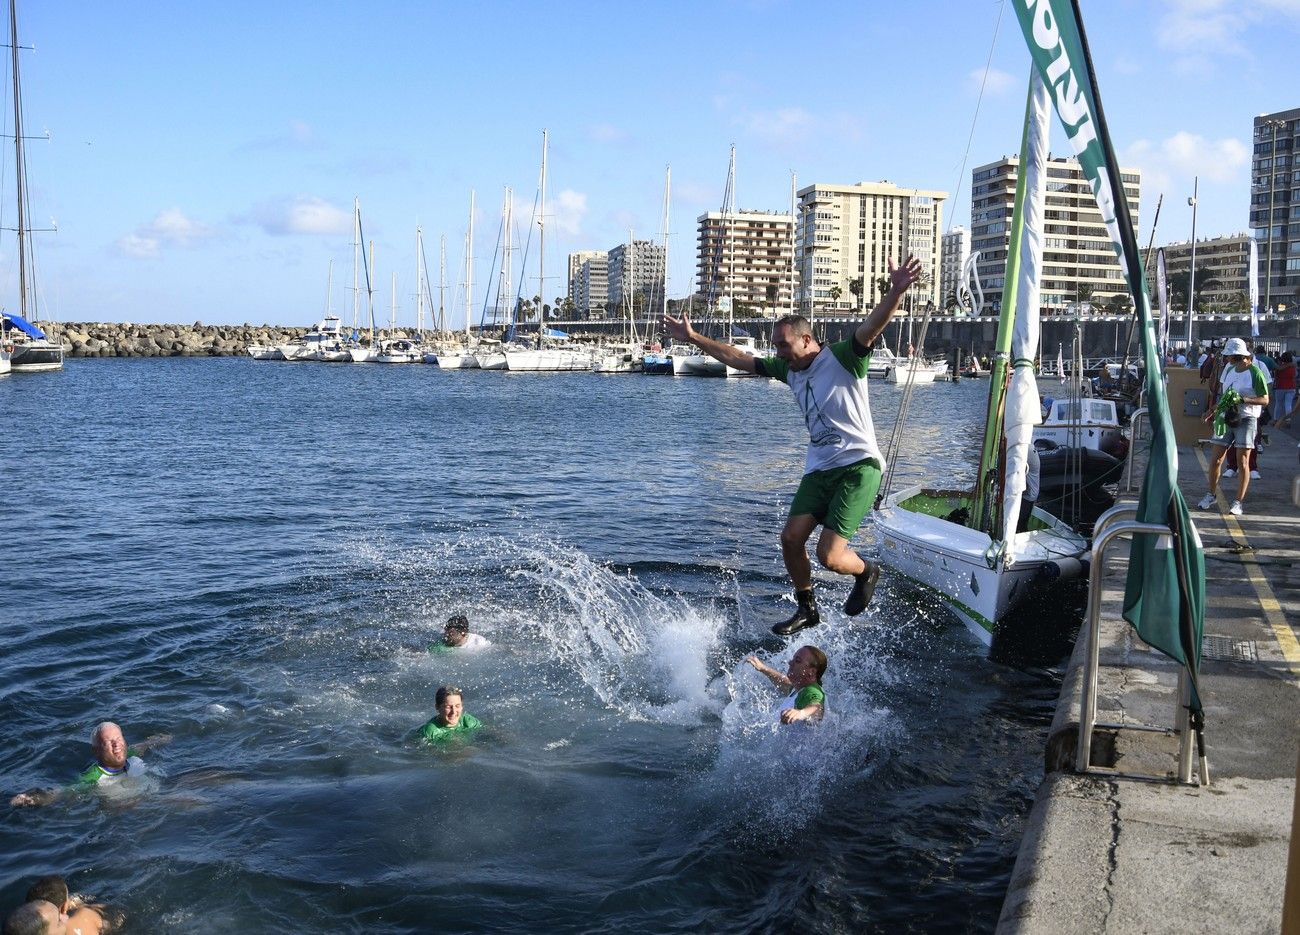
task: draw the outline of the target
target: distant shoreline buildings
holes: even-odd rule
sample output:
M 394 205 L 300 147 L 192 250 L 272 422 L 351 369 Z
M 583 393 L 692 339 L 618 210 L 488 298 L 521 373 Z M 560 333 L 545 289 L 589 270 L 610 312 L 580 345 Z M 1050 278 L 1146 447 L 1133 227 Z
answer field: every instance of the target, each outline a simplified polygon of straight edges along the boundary
M 978 251 L 977 274 L 984 296 L 983 314 L 997 313 L 1002 299 L 1010 224 L 1020 159 L 1006 156 L 971 171 L 970 226 L 943 231 L 945 191 L 897 186 L 893 182 L 817 183 L 799 189 L 794 212 L 755 210 L 707 212 L 697 217 L 695 269 L 698 286 L 691 300 L 713 311 L 728 305 L 739 317 L 776 317 L 788 310 L 849 313 L 874 307 L 888 274 L 888 259 L 913 254 L 921 260 L 925 278 L 910 294 L 911 311 L 953 315 L 971 314 L 956 301 L 959 278 L 969 255 Z M 1197 311 L 1249 312 L 1249 244 L 1253 237 L 1259 253 L 1259 298 L 1262 311 L 1300 309 L 1300 108 L 1255 116 L 1249 206 L 1250 232 L 1197 238 L 1195 300 Z M 1122 312 L 1132 308 L 1127 284 L 1091 190 L 1074 158 L 1050 158 L 1045 209 L 1042 309 L 1049 316 L 1094 311 Z M 579 318 L 613 317 L 629 298 L 624 283 L 634 279 L 630 295 L 640 310 L 664 293 L 664 246 L 643 240 L 601 251 L 580 251 L 569 255 L 569 294 Z M 1186 308 L 1191 242 L 1165 242 L 1172 308 Z M 1141 171 L 1121 167 L 1122 182 L 1136 228 L 1140 228 Z

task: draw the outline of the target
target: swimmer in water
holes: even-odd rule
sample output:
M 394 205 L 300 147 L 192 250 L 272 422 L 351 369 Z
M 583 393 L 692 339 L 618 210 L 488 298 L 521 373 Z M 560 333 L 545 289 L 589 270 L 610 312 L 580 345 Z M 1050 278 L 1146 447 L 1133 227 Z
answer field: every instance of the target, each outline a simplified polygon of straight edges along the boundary
M 791 659 L 785 675 L 765 664 L 752 654 L 743 660 L 771 680 L 779 689 L 788 690 L 789 694 L 780 707 L 780 723 L 787 724 L 802 721 L 821 721 L 825 712 L 825 694 L 820 683 L 827 667 L 828 661 L 826 654 L 815 646 L 805 645 L 798 650 Z
M 44 901 L 54 906 L 66 927 L 62 930 L 71 935 L 96 935 L 109 932 L 116 926 L 108 920 L 108 907 L 88 904 L 80 897 L 73 897 L 64 878 L 58 875 L 50 875 L 38 879 L 27 891 L 26 898 L 29 902 Z M 121 924 L 121 912 L 116 912 L 116 923 Z
M 419 729 L 420 736 L 427 741 L 437 743 L 446 741 L 458 736 L 465 736 L 482 726 L 482 722 L 477 718 L 463 711 L 463 699 L 461 690 L 453 686 L 443 686 L 438 689 L 435 698 L 438 713 Z
M 448 619 L 445 625 L 443 638 L 440 642 L 430 645 L 429 650 L 436 653 L 448 652 L 453 649 L 482 649 L 492 646 L 491 642 L 480 634 L 470 633 L 470 627 L 466 615 L 455 615 Z
M 68 791 L 81 791 L 92 787 L 113 785 L 119 782 L 134 770 L 136 775 L 145 771 L 145 766 L 139 755 L 149 749 L 167 743 L 172 737 L 166 734 L 154 735 L 134 746 L 128 746 L 121 729 L 116 723 L 105 721 L 95 727 L 90 742 L 95 759 L 78 777 L 70 788 L 64 789 L 37 789 L 18 794 L 9 801 L 12 807 L 39 806 L 49 804 Z

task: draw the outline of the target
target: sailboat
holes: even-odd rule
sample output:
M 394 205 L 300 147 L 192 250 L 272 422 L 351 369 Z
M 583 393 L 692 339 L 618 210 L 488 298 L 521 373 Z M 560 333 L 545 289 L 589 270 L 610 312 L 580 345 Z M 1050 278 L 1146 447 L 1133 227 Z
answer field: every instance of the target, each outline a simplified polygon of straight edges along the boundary
M 733 313 L 734 304 L 731 292 L 734 285 L 735 256 L 734 252 L 735 180 L 735 146 L 731 145 L 729 167 L 722 208 L 724 231 L 724 245 L 727 252 L 729 265 L 726 282 L 726 295 L 718 299 L 711 312 L 726 316 L 726 335 L 723 340 L 745 353 L 759 357 L 759 352 L 753 338 L 735 328 Z M 673 373 L 679 375 L 720 377 L 735 376 L 754 376 L 749 372 L 730 367 L 697 349 L 690 353 L 682 354 L 672 351 Z M 710 301 L 716 290 L 717 261 L 713 270 L 715 280 L 710 286 Z
M 504 194 L 500 235 L 499 239 L 501 262 L 497 279 L 494 324 L 499 325 L 507 318 L 506 305 L 513 293 L 511 261 L 512 257 L 513 189 L 506 186 Z M 475 359 L 479 368 L 485 370 L 507 370 L 504 345 L 500 339 L 484 337 L 488 303 L 485 297 L 484 313 L 480 325 L 480 337 L 475 349 Z M 514 309 L 509 312 L 510 325 L 506 327 L 507 334 L 513 331 Z
M 508 347 L 504 352 L 507 369 L 514 371 L 591 371 L 593 363 L 592 353 L 583 348 L 567 343 L 568 335 L 548 328 L 545 322 L 545 315 L 539 299 L 537 317 L 536 347 L 530 348 Z M 545 207 L 548 131 L 544 129 L 543 135 L 537 221 L 539 233 L 538 297 L 545 295 Z M 556 343 L 553 339 L 558 339 L 565 343 Z
M 644 354 L 644 349 L 637 339 L 635 312 L 635 238 L 633 232 L 629 230 L 627 258 L 631 268 L 625 280 L 633 286 L 624 289 L 622 307 L 626 317 L 625 323 L 627 328 L 622 340 L 604 344 L 594 358 L 592 370 L 597 373 L 632 373 L 641 371 Z
M 15 372 L 49 371 L 62 369 L 64 365 L 64 349 L 61 341 L 53 341 L 35 324 L 37 305 L 35 282 L 35 265 L 28 239 L 31 233 L 27 213 L 27 187 L 22 109 L 16 0 L 10 0 L 10 46 L 11 50 L 15 156 L 16 208 L 16 227 L 19 285 L 19 307 L 17 313 L 7 312 L 0 313 L 0 343 L 6 349 L 8 368 Z
M 1045 197 L 1049 102 L 1048 89 L 1034 72 L 1008 252 L 1005 299 L 1002 306 L 977 484 L 972 491 L 915 486 L 887 494 L 875 520 L 882 562 L 934 593 L 984 642 L 990 642 L 997 625 L 1040 579 L 1078 574 L 1088 542 L 1047 511 L 1034 507 L 1025 532 L 1017 532 L 1021 498 L 1025 489 L 1032 429 L 1042 416 L 1031 359 L 1038 340 L 1043 203 Z
M 434 364 L 444 369 L 477 369 L 479 365 L 471 343 L 471 317 L 473 305 L 473 242 L 475 199 L 475 192 L 471 189 L 470 198 L 469 217 L 465 240 L 464 318 L 464 345 L 457 345 L 450 342 L 440 344 L 424 356 L 425 363 Z
M 370 358 L 371 362 L 385 364 L 421 363 L 421 352 L 416 342 L 405 338 L 390 337 L 379 342 L 377 353 Z M 392 272 L 392 277 L 389 331 L 390 336 L 396 334 L 397 304 L 397 281 L 396 272 Z

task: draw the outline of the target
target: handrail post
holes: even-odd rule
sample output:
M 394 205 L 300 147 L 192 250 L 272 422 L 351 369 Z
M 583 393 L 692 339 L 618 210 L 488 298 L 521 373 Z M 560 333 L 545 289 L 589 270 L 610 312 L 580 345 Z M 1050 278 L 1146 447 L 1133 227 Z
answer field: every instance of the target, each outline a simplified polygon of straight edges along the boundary
M 1125 493 L 1131 492 L 1133 488 L 1132 480 L 1134 455 L 1136 451 L 1141 424 L 1145 421 L 1148 411 L 1145 406 L 1136 410 L 1130 418 L 1131 442 L 1125 468 Z
M 1084 773 L 1089 772 L 1092 736 L 1096 720 L 1097 691 L 1100 637 L 1099 620 L 1106 549 L 1114 539 L 1126 534 L 1145 533 L 1173 535 L 1166 524 L 1147 523 L 1120 518 L 1127 514 L 1137 515 L 1134 506 L 1118 506 L 1102 515 L 1094 528 L 1093 551 L 1089 580 L 1088 604 L 1084 622 L 1087 627 L 1088 644 L 1081 690 L 1079 729 L 1076 747 L 1075 772 Z
M 1189 709 L 1191 698 L 1191 688 L 1186 667 L 1180 667 L 1178 687 L 1178 708 L 1176 714 L 1176 728 L 1179 733 L 1178 781 L 1184 784 L 1191 784 L 1193 739 L 1190 727 L 1190 716 Z

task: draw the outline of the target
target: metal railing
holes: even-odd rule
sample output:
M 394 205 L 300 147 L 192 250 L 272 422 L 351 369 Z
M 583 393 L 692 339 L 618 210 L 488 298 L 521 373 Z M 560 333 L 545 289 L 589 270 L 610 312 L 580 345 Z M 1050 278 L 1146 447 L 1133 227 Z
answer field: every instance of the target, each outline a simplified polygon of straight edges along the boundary
M 1148 415 L 1148 410 L 1145 406 L 1136 410 L 1132 415 L 1130 421 L 1130 448 L 1126 459 L 1124 483 L 1124 489 L 1126 493 L 1132 492 L 1133 488 L 1132 480 L 1134 459 L 1142 425 Z
M 1114 507 L 1100 517 L 1094 529 L 1087 609 L 1085 620 L 1088 641 L 1081 693 L 1080 712 L 1075 765 L 1076 773 L 1098 772 L 1117 776 L 1121 772 L 1111 767 L 1099 767 L 1091 765 L 1091 751 L 1094 731 L 1097 727 L 1169 733 L 1169 729 L 1129 724 L 1097 723 L 1097 706 L 1100 636 L 1099 622 L 1106 551 L 1112 542 L 1122 536 L 1143 533 L 1171 536 L 1173 532 L 1164 524 L 1136 521 L 1137 506 L 1126 504 Z M 1185 665 L 1179 669 L 1178 704 L 1173 731 L 1179 735 L 1178 782 L 1188 784 L 1192 781 L 1192 736 L 1188 706 L 1190 702 L 1190 682 Z M 1204 787 L 1209 785 L 1208 767 L 1201 760 L 1200 782 Z

